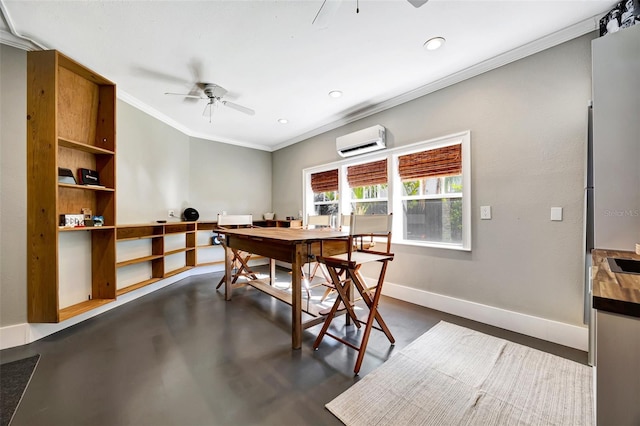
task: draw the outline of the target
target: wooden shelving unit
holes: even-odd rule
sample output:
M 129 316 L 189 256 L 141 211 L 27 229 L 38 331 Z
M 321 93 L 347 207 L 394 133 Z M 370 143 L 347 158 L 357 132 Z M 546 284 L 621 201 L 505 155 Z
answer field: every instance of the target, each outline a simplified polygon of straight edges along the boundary
M 57 51 L 35 51 L 27 53 L 27 210 L 28 322 L 59 322 L 108 303 L 116 299 L 115 253 L 116 197 L 116 152 L 115 123 L 116 85 Z M 70 306 L 60 306 L 59 263 L 65 254 L 59 252 L 59 235 L 63 232 L 77 232 L 90 231 L 91 271 L 91 292 L 89 300 L 79 301 Z M 58 183 L 58 166 L 76 171 L 81 167 L 99 172 L 101 188 Z M 90 208 L 94 215 L 103 216 L 105 226 L 67 229 L 58 227 L 59 214 L 82 214 L 82 208 Z

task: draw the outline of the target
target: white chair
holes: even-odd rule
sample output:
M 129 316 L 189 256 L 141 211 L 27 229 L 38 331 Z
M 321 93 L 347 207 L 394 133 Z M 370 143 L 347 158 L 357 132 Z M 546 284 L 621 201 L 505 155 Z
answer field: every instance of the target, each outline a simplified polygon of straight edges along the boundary
M 232 267 L 234 271 L 232 273 L 232 284 L 235 284 L 239 278 L 244 277 L 248 279 L 254 280 L 258 279 L 257 275 L 249 268 L 248 263 L 253 254 L 231 248 L 233 254 Z M 252 215 L 217 215 L 217 229 L 224 237 L 224 230 L 232 228 L 245 228 L 254 227 L 253 222 Z M 216 287 L 217 290 L 224 284 L 225 276 L 223 276 Z M 227 249 L 225 238 L 221 238 L 221 244 Z
M 321 300 L 325 300 L 328 295 L 332 290 L 331 280 L 325 267 L 318 262 L 314 260 L 309 262 L 301 267 L 303 281 L 309 300 L 311 296 L 310 292 L 311 288 L 317 287 L 321 285 L 328 286 Z M 330 215 L 308 215 L 306 220 L 305 229 L 330 229 L 332 216 Z M 320 271 L 324 278 L 324 282 L 311 285 L 318 271 Z M 305 268 L 306 267 L 307 271 L 305 274 Z
M 317 260 L 326 266 L 338 295 L 332 307 L 328 313 L 323 326 L 313 345 L 314 350 L 317 350 L 324 336 L 327 335 L 352 348 L 359 352 L 353 373 L 358 374 L 362 363 L 372 327 L 385 333 L 392 345 L 396 342 L 379 312 L 378 308 L 388 262 L 393 260 L 394 254 L 390 252 L 391 244 L 392 215 L 352 215 L 350 220 L 348 252 L 341 255 L 326 257 L 320 256 Z M 359 347 L 327 331 L 337 312 L 343 309 L 347 310 L 348 317 L 352 319 L 359 329 L 362 323 L 365 327 Z M 362 265 L 375 262 L 380 264 L 380 270 L 375 285 L 368 287 L 359 270 Z M 360 295 L 368 310 L 367 318 L 363 321 L 359 319 L 354 310 L 354 302 L 351 298 L 352 283 L 354 288 Z M 379 251 L 371 250 L 373 240 L 383 240 Z M 365 243 L 365 238 L 371 240 Z M 374 321 L 379 325 L 374 327 Z

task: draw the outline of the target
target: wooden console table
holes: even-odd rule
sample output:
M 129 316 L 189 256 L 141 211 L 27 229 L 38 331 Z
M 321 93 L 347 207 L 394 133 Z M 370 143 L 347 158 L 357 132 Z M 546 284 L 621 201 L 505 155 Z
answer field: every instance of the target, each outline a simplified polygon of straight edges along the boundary
M 292 306 L 292 349 L 300 349 L 302 340 L 302 330 L 324 321 L 324 316 L 320 315 L 320 308 L 309 302 L 303 308 L 301 285 L 302 281 L 301 272 L 302 266 L 311 260 L 313 256 L 321 255 L 328 256 L 347 252 L 347 233 L 329 230 L 314 230 L 287 228 L 246 228 L 242 229 L 227 229 L 220 232 L 225 234 L 226 239 L 225 268 L 225 300 L 231 300 L 233 287 L 231 281 L 231 274 L 233 255 L 232 248 L 241 250 L 270 258 L 273 266 L 273 259 L 291 263 L 292 275 L 292 294 L 272 286 L 273 272 L 270 280 L 251 280 L 247 284 L 276 298 Z M 302 311 L 313 318 L 302 322 Z

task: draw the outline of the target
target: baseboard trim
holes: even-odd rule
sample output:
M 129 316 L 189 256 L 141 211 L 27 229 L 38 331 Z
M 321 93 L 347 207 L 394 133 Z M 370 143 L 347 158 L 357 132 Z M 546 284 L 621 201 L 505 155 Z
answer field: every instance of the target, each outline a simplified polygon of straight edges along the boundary
M 387 296 L 494 326 L 584 351 L 588 351 L 588 327 L 577 326 L 465 300 L 392 283 L 386 281 L 383 293 Z M 30 343 L 89 319 L 174 283 L 190 276 L 223 271 L 224 265 L 214 265 L 192 269 L 121 296 L 114 302 L 60 323 L 53 324 L 35 323 L 24 323 L 0 327 L 0 350 Z M 264 261 L 256 260 L 255 264 L 264 264 Z
M 74 317 L 59 323 L 24 323 L 0 327 L 0 350 L 31 343 L 84 321 L 139 298 L 188 277 L 203 274 L 224 271 L 224 264 L 203 266 L 188 270 L 118 297 L 116 301 L 102 306 L 93 310 Z M 250 265 L 261 265 L 267 263 L 266 259 L 250 260 Z
M 588 327 L 573 325 L 530 315 L 482 304 L 405 286 L 393 283 L 386 282 L 383 291 L 384 295 L 447 313 L 548 341 L 588 352 Z
M 4 349 L 22 345 L 29 343 L 28 339 L 29 333 L 29 323 L 21 323 L 0 328 L 0 349 Z

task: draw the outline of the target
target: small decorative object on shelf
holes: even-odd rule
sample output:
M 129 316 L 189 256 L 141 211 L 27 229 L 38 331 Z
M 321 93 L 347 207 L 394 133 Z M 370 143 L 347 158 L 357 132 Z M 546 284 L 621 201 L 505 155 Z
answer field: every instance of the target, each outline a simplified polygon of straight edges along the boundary
M 99 227 L 104 225 L 104 220 L 103 216 L 93 216 L 93 226 Z
M 85 218 L 83 214 L 61 214 L 59 220 L 59 226 L 64 227 L 81 227 L 85 226 L 85 221 L 84 223 Z
M 71 184 L 75 184 L 77 183 L 71 170 L 67 168 L 63 168 L 59 167 L 58 170 L 58 182 L 60 183 Z
M 79 180 L 82 185 L 90 185 L 101 186 L 98 171 L 81 168 L 78 171 Z

